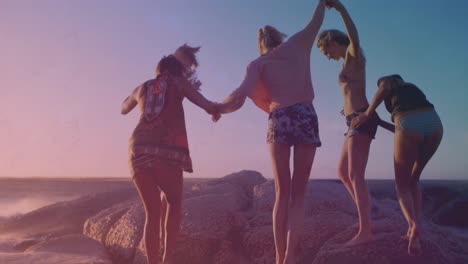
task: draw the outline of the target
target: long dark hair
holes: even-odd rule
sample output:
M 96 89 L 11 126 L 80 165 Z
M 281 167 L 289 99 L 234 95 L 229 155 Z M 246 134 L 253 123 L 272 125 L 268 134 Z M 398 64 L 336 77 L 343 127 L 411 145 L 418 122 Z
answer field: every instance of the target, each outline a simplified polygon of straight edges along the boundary
M 186 69 L 185 68 L 180 61 L 176 59 L 177 58 L 173 55 L 169 55 L 162 58 L 158 63 L 156 70 L 157 77 L 160 75 L 165 74 L 169 74 L 176 77 L 183 77 L 185 73 Z

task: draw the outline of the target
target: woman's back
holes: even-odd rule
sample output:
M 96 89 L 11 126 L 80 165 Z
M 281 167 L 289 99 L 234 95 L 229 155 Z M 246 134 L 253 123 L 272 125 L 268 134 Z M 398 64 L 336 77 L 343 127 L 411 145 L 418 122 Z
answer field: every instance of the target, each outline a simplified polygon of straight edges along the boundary
M 148 106 L 148 100 L 154 100 L 157 94 L 154 90 L 159 88 L 158 78 L 147 81 L 139 87 L 140 90 L 137 96 L 137 100 L 141 115 L 137 125 L 132 133 L 131 140 L 134 144 L 159 144 L 161 143 L 183 147 L 188 147 L 185 124 L 184 112 L 182 102 L 184 97 L 181 91 L 170 77 L 167 80 L 167 89 L 164 96 L 164 104 L 160 113 L 154 113 L 154 107 Z M 149 119 L 148 116 L 156 115 L 158 115 Z
M 391 91 L 385 100 L 385 104 L 386 108 L 391 114 L 392 120 L 397 113 L 409 111 L 426 108 L 434 108 L 434 106 L 427 100 L 425 95 L 415 84 L 405 82 L 400 85 L 396 85 Z
M 267 54 L 258 58 L 252 63 L 258 67 L 261 80 L 266 89 L 270 94 L 271 100 L 270 111 L 303 102 L 310 102 L 314 99 L 313 85 L 312 87 L 310 68 L 310 59 L 311 45 L 307 45 L 301 37 L 300 32 Z

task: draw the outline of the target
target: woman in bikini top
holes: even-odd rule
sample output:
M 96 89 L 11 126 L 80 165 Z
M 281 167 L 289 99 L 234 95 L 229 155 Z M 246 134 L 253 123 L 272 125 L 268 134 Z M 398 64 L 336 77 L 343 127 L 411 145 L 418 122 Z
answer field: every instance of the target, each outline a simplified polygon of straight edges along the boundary
M 354 245 L 368 242 L 373 240 L 371 225 L 371 213 L 369 193 L 365 181 L 365 170 L 367 163 L 371 142 L 375 135 L 378 121 L 372 124 L 369 122 L 366 127 L 361 127 L 357 129 L 350 127 L 350 121 L 355 113 L 366 109 L 369 104 L 365 92 L 365 58 L 362 50 L 360 46 L 357 30 L 347 11 L 340 1 L 336 0 L 327 0 L 327 7 L 330 9 L 334 8 L 340 13 L 346 28 L 347 34 L 335 29 L 322 31 L 319 35 L 317 41 L 317 45 L 321 52 L 329 59 L 339 60 L 344 59 L 342 69 L 339 75 L 339 83 L 341 87 L 344 101 L 343 109 L 347 119 L 348 128 L 342 150 L 338 165 L 339 177 L 350 194 L 357 207 L 359 215 L 359 231 L 348 243 L 348 245 Z

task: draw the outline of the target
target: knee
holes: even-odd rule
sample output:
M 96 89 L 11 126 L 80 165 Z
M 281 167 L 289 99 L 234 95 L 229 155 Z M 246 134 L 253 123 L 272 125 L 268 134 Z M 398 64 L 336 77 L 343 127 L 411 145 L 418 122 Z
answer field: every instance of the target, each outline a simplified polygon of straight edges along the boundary
M 338 168 L 337 173 L 337 174 L 341 181 L 347 182 L 349 181 L 349 177 L 347 168 L 346 168 L 343 166 L 342 166 Z
M 365 182 L 365 178 L 363 173 L 359 173 L 353 170 L 351 170 L 351 172 L 349 174 L 349 181 L 354 185 L 364 184 Z
M 396 179 L 395 184 L 397 194 L 400 195 L 401 193 L 405 193 L 409 191 L 410 191 L 411 186 L 409 181 L 407 180 L 409 179 Z
M 278 194 L 284 195 L 282 194 L 288 194 L 288 196 L 290 191 L 291 185 L 291 179 L 289 178 L 284 178 L 286 179 L 282 179 L 275 182 L 275 192 L 278 196 Z
M 278 202 L 289 202 L 290 192 L 289 188 L 276 188 L 275 196 L 275 200 Z

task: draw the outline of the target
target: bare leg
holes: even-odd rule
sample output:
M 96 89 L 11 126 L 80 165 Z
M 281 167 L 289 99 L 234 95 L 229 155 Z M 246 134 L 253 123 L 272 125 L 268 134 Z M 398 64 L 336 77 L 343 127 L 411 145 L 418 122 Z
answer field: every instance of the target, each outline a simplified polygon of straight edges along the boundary
M 162 191 L 160 196 L 161 198 L 161 206 L 160 225 L 160 240 L 162 243 L 161 249 L 162 247 L 164 250 L 165 236 L 166 238 L 165 228 L 165 224 L 167 213 L 168 208 L 167 204 L 167 200 L 165 195 Z
M 368 159 L 369 152 L 372 139 L 369 135 L 361 134 L 356 134 L 349 138 L 348 161 L 349 173 L 354 190 L 358 214 L 359 216 L 359 230 L 356 236 L 345 244 L 348 246 L 356 245 L 368 242 L 373 240 L 371 221 L 371 205 L 369 192 L 365 180 L 365 171 Z
M 271 143 L 270 146 L 270 153 L 272 161 L 275 184 L 275 202 L 273 210 L 273 230 L 275 243 L 276 259 L 276 264 L 282 264 L 285 258 L 287 235 L 287 225 L 288 207 L 290 190 L 291 174 L 289 165 L 290 159 L 290 148 L 287 144 Z
M 143 236 L 145 243 L 145 247 L 147 255 L 147 260 L 149 264 L 159 264 L 159 251 L 160 247 L 159 232 L 160 204 L 160 192 L 157 187 L 157 184 L 154 173 L 148 171 L 136 173 L 133 180 L 135 186 L 143 203 L 146 215 Z
M 160 187 L 165 195 L 167 203 L 167 208 L 165 222 L 165 235 L 163 259 L 163 264 L 168 264 L 173 263 L 173 257 L 179 232 L 181 220 L 183 185 L 183 173 L 180 168 L 166 164 L 163 165 L 161 161 L 161 167 L 163 167 L 164 175 L 160 179 Z
M 350 176 L 348 168 L 348 150 L 349 138 L 345 136 L 345 140 L 343 144 L 339 160 L 338 167 L 338 175 L 343 184 L 349 193 L 353 201 L 356 205 L 357 207 L 355 194 L 354 189 Z
M 307 145 L 298 145 L 294 146 L 294 165 L 292 181 L 291 196 L 291 205 L 289 209 L 288 230 L 287 244 L 285 256 L 284 264 L 295 264 L 296 262 L 295 252 L 297 244 L 299 240 L 304 218 L 304 198 L 316 150 L 316 147 L 312 145 Z
M 423 138 L 422 136 L 410 131 L 396 131 L 394 145 L 394 161 L 395 173 L 396 187 L 401 208 L 406 220 L 407 220 L 410 232 L 410 245 L 411 243 L 411 236 L 412 231 L 417 224 L 414 205 L 415 203 L 412 191 L 412 174 L 413 167 L 419 156 L 419 148 Z
M 420 238 L 421 234 L 422 203 L 421 193 L 419 189 L 419 181 L 421 174 L 423 170 L 438 148 L 442 138 L 443 133 L 442 130 L 433 134 L 431 138 L 426 138 L 423 145 L 420 149 L 420 153 L 412 169 L 411 182 L 411 191 L 413 199 L 413 206 L 415 218 L 415 223 L 409 231 L 408 236 L 409 240 L 408 253 L 411 255 L 419 255 L 421 252 Z

